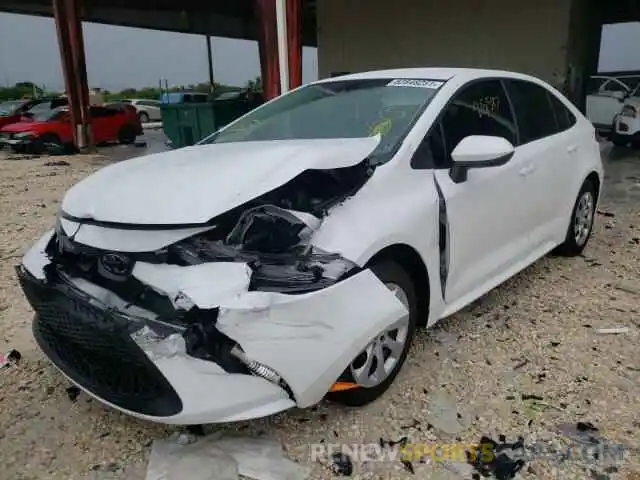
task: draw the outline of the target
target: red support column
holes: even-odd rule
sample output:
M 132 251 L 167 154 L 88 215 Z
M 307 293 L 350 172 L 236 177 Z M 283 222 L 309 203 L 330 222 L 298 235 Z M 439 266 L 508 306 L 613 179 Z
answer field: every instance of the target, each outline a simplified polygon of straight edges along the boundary
M 79 149 L 93 150 L 93 143 L 90 125 L 88 80 L 87 75 L 82 26 L 82 19 L 81 5 L 79 0 L 66 0 L 68 14 L 70 22 L 69 27 L 73 58 L 76 88 L 78 93 L 80 120 L 78 124 L 79 128 L 77 143 Z
M 275 0 L 254 0 L 255 10 L 256 10 L 259 27 L 259 48 L 262 80 L 264 97 L 268 100 L 280 95 L 280 79 L 278 57 L 278 46 L 276 22 L 276 15 Z
M 68 97 L 75 145 L 80 149 L 84 149 L 93 145 L 91 139 L 89 125 L 89 99 L 80 12 L 78 0 L 53 0 L 53 8 L 67 96 Z
M 286 0 L 287 37 L 288 53 L 289 77 L 289 88 L 293 89 L 302 85 L 302 0 Z
M 79 104 L 74 72 L 73 57 L 70 38 L 68 14 L 65 0 L 53 0 L 53 4 L 54 16 L 62 65 L 66 94 L 68 99 L 75 144 L 79 144 L 76 135 L 77 131 L 76 126 L 81 120 L 81 115 L 78 108 Z

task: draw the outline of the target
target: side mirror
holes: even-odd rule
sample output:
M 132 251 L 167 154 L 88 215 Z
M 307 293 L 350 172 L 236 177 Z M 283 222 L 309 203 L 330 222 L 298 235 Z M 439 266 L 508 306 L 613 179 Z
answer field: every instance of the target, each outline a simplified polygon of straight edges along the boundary
M 460 183 L 466 181 L 468 169 L 479 168 L 493 167 L 503 165 L 508 162 L 515 152 L 515 148 L 509 141 L 504 138 L 495 136 L 473 135 L 462 139 L 454 149 L 451 155 L 453 160 L 453 165 L 450 172 L 450 176 L 455 183 Z

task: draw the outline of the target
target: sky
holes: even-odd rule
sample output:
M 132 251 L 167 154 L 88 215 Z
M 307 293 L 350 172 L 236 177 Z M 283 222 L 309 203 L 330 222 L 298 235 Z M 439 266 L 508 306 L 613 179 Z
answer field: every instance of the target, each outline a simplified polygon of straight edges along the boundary
M 84 23 L 84 32 L 87 66 L 90 87 L 99 87 L 114 91 L 130 87 L 136 88 L 157 85 L 160 78 L 167 79 L 170 85 L 185 85 L 208 81 L 205 37 L 201 36 L 95 24 Z M 63 90 L 63 81 L 56 35 L 53 19 L 0 13 L 0 86 L 22 81 L 31 81 L 53 90 Z M 242 85 L 260 75 L 257 42 L 212 38 L 215 82 L 233 85 Z M 640 22 L 604 26 L 603 30 L 599 71 L 640 70 Z M 317 56 L 315 48 L 305 48 L 303 54 L 303 83 L 317 79 Z
M 170 85 L 187 85 L 208 81 L 208 70 L 206 40 L 204 36 L 87 23 L 83 23 L 83 29 L 89 86 L 105 88 L 114 92 L 128 87 L 137 88 L 158 85 L 159 78 L 167 79 Z M 62 90 L 64 85 L 56 33 L 53 19 L 40 17 L 0 13 L 0 85 L 14 84 L 19 81 L 31 81 L 53 90 Z M 241 86 L 260 75 L 259 58 L 257 42 L 213 37 L 212 42 L 212 54 L 214 61 L 214 80 L 219 83 Z M 303 79 L 305 83 L 317 79 L 317 60 L 316 49 L 304 47 L 303 52 Z

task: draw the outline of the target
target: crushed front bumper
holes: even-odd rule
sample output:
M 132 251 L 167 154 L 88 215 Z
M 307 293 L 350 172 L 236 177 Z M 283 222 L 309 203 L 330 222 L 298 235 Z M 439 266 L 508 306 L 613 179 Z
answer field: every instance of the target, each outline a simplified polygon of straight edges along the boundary
M 294 406 L 306 407 L 319 402 L 348 365 L 376 335 L 408 314 L 407 310 L 370 270 L 365 270 L 327 288 L 307 294 L 289 295 L 260 292 L 242 292 L 220 302 L 215 328 L 237 343 L 249 358 L 275 371 L 285 383 L 278 384 L 256 375 L 229 372 L 213 361 L 192 357 L 180 343 L 184 328 L 133 311 L 111 292 L 87 281 L 47 273 L 52 264 L 45 251 L 54 233 L 49 231 L 28 251 L 17 271 L 24 292 L 36 313 L 32 327 L 37 343 L 51 361 L 67 378 L 101 402 L 139 418 L 169 424 L 197 424 L 235 421 L 267 416 Z M 218 278 L 208 280 L 212 286 L 222 281 Z M 153 335 L 140 335 L 145 331 L 152 331 Z
M 17 271 L 24 292 L 36 313 L 33 323 L 33 332 L 38 345 L 52 362 L 67 378 L 97 399 L 113 407 L 140 418 L 172 424 L 194 424 L 232 421 L 269 415 L 296 405 L 283 389 L 259 377 L 227 373 L 217 364 L 180 354 L 150 358 L 130 335 L 146 326 L 116 312 L 104 309 L 72 286 L 61 283 L 50 285 L 34 277 L 23 265 Z

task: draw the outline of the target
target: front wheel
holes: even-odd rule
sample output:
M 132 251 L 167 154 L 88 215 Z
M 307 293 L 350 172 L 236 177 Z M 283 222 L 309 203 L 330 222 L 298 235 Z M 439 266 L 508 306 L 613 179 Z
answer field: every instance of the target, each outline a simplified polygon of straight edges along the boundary
M 134 143 L 137 135 L 134 127 L 130 125 L 125 125 L 121 127 L 118 133 L 118 141 L 122 144 L 129 145 Z
M 148 123 L 150 120 L 148 113 L 144 112 L 140 112 L 139 114 L 139 118 L 141 123 Z
M 576 256 L 582 253 L 587 244 L 592 232 L 597 196 L 597 190 L 594 182 L 588 179 L 584 183 L 577 197 L 571 216 L 571 218 L 564 242 L 558 247 L 557 252 L 562 255 L 567 256 Z
M 408 273 L 398 263 L 391 261 L 382 261 L 373 265 L 371 269 L 385 285 L 405 306 L 408 310 L 409 314 L 384 331 L 379 333 L 376 337 L 353 361 L 340 378 L 340 381 L 353 384 L 355 388 L 329 393 L 327 399 L 349 406 L 363 406 L 377 399 L 390 387 L 405 361 L 411 345 L 415 330 L 418 305 L 415 288 Z

